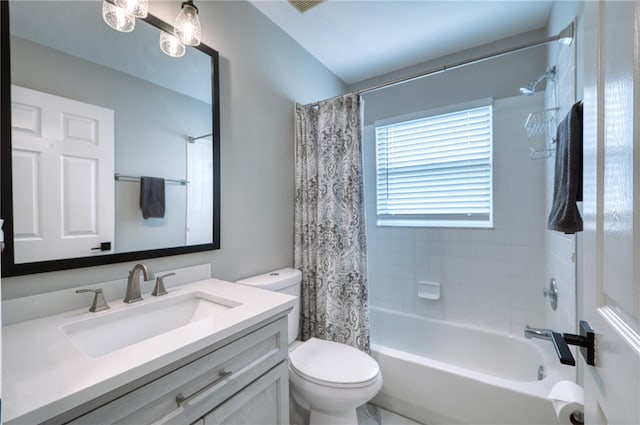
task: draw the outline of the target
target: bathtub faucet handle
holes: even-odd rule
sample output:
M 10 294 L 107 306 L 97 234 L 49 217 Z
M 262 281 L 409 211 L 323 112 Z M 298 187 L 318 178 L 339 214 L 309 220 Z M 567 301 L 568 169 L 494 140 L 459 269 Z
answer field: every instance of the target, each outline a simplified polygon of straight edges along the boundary
M 582 354 L 588 365 L 595 366 L 595 333 L 589 324 L 585 321 L 580 321 L 580 335 L 556 332 L 548 329 L 533 328 L 526 325 L 524 335 L 526 339 L 537 338 L 552 341 L 557 355 L 561 363 L 568 365 L 575 366 L 575 360 L 568 346 L 573 345 L 579 346 Z

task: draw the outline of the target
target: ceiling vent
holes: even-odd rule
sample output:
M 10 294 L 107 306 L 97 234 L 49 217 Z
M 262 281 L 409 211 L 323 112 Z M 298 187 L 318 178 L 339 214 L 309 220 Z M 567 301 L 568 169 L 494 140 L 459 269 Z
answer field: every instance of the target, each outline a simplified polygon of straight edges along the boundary
M 303 13 L 325 1 L 326 0 L 287 0 L 301 13 Z

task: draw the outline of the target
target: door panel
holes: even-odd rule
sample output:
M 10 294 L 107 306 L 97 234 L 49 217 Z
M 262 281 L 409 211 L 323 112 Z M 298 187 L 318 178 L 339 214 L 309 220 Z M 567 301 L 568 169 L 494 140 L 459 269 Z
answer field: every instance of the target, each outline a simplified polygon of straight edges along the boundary
M 97 186 L 97 160 L 91 159 L 62 156 L 62 188 L 63 208 L 62 212 L 63 220 L 63 238 L 69 238 L 91 236 L 97 236 L 97 219 L 96 200 L 98 196 L 96 192 Z
M 40 168 L 40 157 L 39 152 L 25 150 L 13 149 L 12 159 L 15 171 L 14 174 L 14 182 L 15 192 L 13 200 L 15 209 L 22 211 L 24 213 L 14 217 L 14 237 L 18 240 L 23 240 L 37 238 L 41 238 L 41 204 L 40 206 L 41 193 L 39 172 Z
M 12 105 L 12 125 L 13 131 L 25 133 L 39 137 L 41 136 L 41 109 L 33 105 L 26 105 L 15 101 Z
M 62 113 L 63 125 L 63 140 L 74 140 L 87 143 L 98 144 L 97 135 L 98 121 L 94 119 Z
M 638 42 L 638 29 L 640 4 L 636 2 L 585 2 L 584 155 L 584 212 L 585 219 L 583 280 L 584 288 L 584 315 L 596 332 L 596 367 L 583 366 L 584 374 L 586 423 L 595 424 L 640 424 L 640 250 L 640 106 L 640 100 L 635 90 L 639 83 Z

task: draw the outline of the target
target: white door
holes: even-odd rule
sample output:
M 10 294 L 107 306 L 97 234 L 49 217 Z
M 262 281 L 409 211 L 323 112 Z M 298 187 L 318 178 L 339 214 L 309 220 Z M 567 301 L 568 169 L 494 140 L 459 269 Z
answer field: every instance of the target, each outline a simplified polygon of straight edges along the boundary
M 114 220 L 114 114 L 112 110 L 12 85 L 12 136 L 13 196 L 15 263 L 90 256 L 101 251 L 95 249 L 103 242 L 110 242 L 113 250 Z
M 640 424 L 640 61 L 639 27 L 640 23 L 640 2 L 585 2 L 584 161 L 584 289 L 583 315 L 596 332 L 596 367 L 583 365 L 584 376 L 586 424 Z

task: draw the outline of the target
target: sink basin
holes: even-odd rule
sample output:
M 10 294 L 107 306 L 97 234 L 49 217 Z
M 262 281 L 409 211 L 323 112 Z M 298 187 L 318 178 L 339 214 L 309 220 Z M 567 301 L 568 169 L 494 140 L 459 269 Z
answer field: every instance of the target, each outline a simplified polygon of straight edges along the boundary
M 102 313 L 97 317 L 66 325 L 62 327 L 63 332 L 80 348 L 90 357 L 98 357 L 143 341 L 201 320 L 209 319 L 240 304 L 234 301 L 199 292 L 188 293 L 149 303 L 125 305 L 123 309 Z

